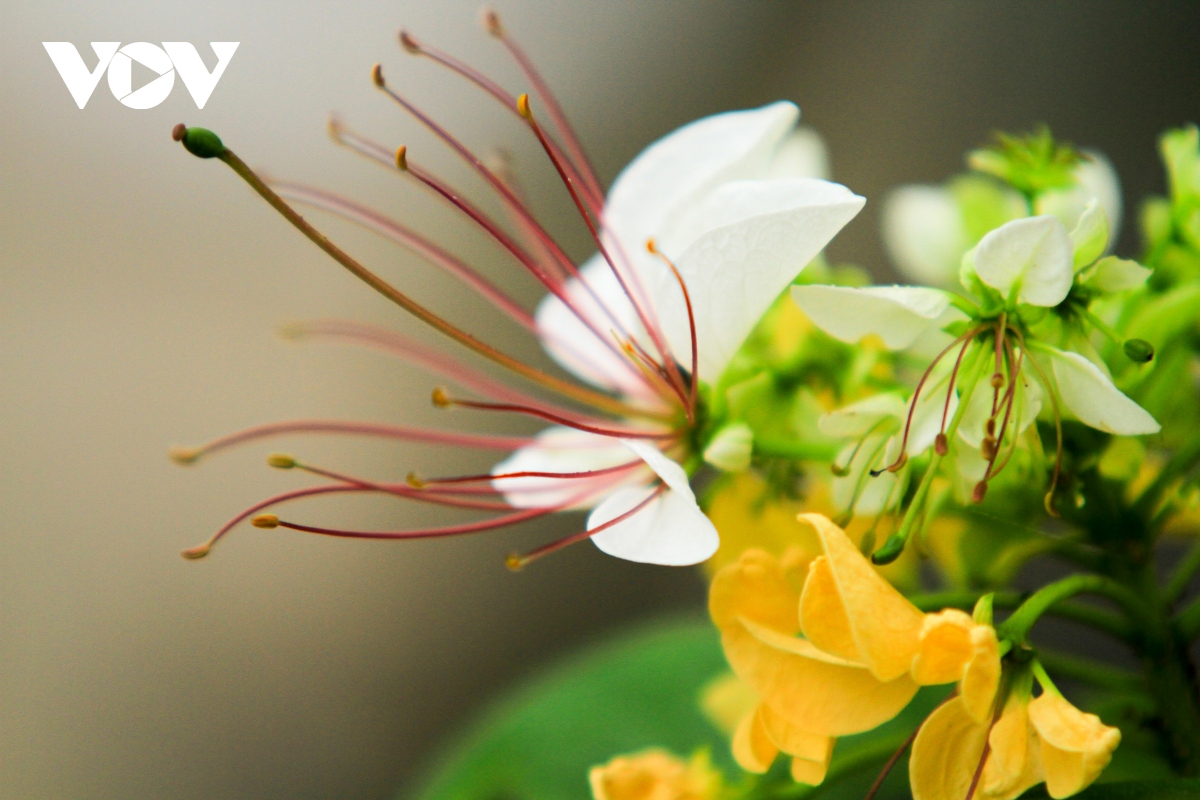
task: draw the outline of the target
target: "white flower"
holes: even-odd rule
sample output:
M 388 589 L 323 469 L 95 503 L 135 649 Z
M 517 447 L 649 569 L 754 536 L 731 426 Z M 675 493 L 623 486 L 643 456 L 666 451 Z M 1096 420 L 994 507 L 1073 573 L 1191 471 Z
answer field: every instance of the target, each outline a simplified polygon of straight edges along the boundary
M 801 174 L 825 168 L 823 149 L 810 132 L 794 130 L 799 109 L 783 101 L 755 110 L 717 115 L 689 124 L 650 146 L 616 179 L 604 207 L 602 241 L 613 262 L 595 255 L 566 286 L 566 302 L 551 293 L 539 307 L 535 319 L 546 349 L 562 366 L 583 380 L 617 393 L 652 414 L 672 412 L 671 397 L 635 369 L 627 353 L 613 346 L 612 333 L 638 340 L 648 350 L 653 327 L 660 331 L 670 355 L 684 370 L 691 370 L 693 336 L 698 381 L 716 381 L 761 316 L 796 276 L 863 206 L 864 200 L 842 186 Z M 604 551 L 627 560 L 663 564 L 687 564 L 705 560 L 717 547 L 717 532 L 699 510 L 678 460 L 692 456 L 669 424 L 631 417 L 614 426 L 644 438 L 625 438 L 623 455 L 613 444 L 620 437 L 554 427 L 493 469 L 494 476 L 522 472 L 585 474 L 620 465 L 632 455 L 641 465 L 621 473 L 590 474 L 575 480 L 546 477 L 497 478 L 494 482 L 511 504 L 525 507 L 549 497 L 576 507 L 594 507 L 587 530 L 603 529 L 591 538 Z M 665 259 L 646 249 L 649 241 L 676 266 L 678 279 Z M 741 460 L 748 443 L 739 442 L 739 464 Z M 690 318 L 681 282 L 692 305 Z

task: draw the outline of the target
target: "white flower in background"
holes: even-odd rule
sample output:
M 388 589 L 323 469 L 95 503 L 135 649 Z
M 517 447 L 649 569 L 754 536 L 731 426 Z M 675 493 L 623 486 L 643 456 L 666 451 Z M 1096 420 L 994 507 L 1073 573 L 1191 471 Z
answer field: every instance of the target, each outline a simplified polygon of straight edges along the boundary
M 1099 151 L 1083 150 L 1083 157 L 1073 170 L 1074 184 L 1068 187 L 1047 190 L 1037 196 L 1031 209 L 1028 201 L 1020 192 L 989 177 L 976 174 L 963 175 L 940 185 L 907 185 L 895 189 L 885 198 L 882 214 L 883 239 L 889 255 L 902 275 L 919 283 L 945 287 L 953 284 L 963 255 L 987 233 L 1005 222 L 1030 215 L 1053 215 L 1069 229 L 1074 228 L 1091 200 L 1097 200 L 1111 224 L 1105 250 L 1111 251 L 1119 234 L 1122 204 L 1119 179 L 1109 160 Z
M 961 442 L 983 459 L 962 458 L 962 464 L 980 473 L 974 498 L 981 501 L 1007 438 L 1012 444 L 1049 403 L 1057 419 L 1069 415 L 1091 427 L 1113 434 L 1136 435 L 1156 433 L 1160 427 L 1153 417 L 1116 387 L 1107 369 L 1088 342 L 1086 332 L 1096 329 L 1112 338 L 1116 335 L 1087 309 L 1096 296 L 1138 287 L 1151 272 L 1132 261 L 1101 256 L 1110 241 L 1106 213 L 1093 199 L 1070 231 L 1055 216 L 1043 215 L 1012 220 L 987 234 L 964 258 L 960 276 L 964 287 L 980 301 L 979 305 L 937 289 L 899 286 L 858 288 L 813 285 L 792 287 L 792 297 L 818 327 L 842 341 L 855 342 L 872 333 L 893 350 L 933 343 L 942 348 L 916 389 L 917 410 L 926 402 L 925 392 L 938 390 L 947 403 L 970 392 L 961 414 L 943 414 L 934 433 L 939 456 L 947 453 L 947 428 L 953 428 Z M 924 443 L 922 415 L 914 412 L 904 428 L 910 442 Z M 889 468 L 898 472 L 911 452 L 902 447 L 890 455 Z M 955 359 L 947 388 L 939 386 L 948 359 Z

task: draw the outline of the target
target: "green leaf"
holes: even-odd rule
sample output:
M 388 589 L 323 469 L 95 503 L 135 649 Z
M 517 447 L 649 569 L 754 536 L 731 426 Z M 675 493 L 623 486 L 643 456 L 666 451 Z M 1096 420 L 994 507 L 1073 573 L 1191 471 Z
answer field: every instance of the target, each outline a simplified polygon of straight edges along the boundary
M 688 617 L 645 625 L 567 658 L 527 681 L 469 726 L 464 735 L 436 763 L 416 792 L 406 791 L 397 796 L 427 800 L 568 800 L 588 799 L 588 769 L 615 756 L 659 745 L 685 757 L 700 748 L 709 748 L 716 766 L 732 776 L 736 774 L 726 741 L 703 717 L 697 703 L 701 686 L 727 668 L 715 627 L 705 618 Z
M 1200 780 L 1191 779 L 1187 780 L 1126 781 L 1095 785 L 1072 797 L 1076 800 L 1192 800 L 1200 797 Z M 1023 800 L 1040 800 L 1049 796 L 1042 785 L 1021 796 Z

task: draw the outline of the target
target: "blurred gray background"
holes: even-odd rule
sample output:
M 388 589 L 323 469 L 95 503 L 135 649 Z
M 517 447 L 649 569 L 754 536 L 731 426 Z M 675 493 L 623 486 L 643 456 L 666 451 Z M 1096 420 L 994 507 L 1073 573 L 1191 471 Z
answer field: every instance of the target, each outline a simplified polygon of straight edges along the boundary
M 539 292 L 476 234 L 411 186 L 331 145 L 322 130 L 330 110 L 475 193 L 469 173 L 369 84 L 370 64 L 381 60 L 389 79 L 484 153 L 499 145 L 511 151 L 534 205 L 576 255 L 587 255 L 586 237 L 528 135 L 478 93 L 395 46 L 399 25 L 477 64 L 517 92 L 525 87 L 499 47 L 479 30 L 474 0 L 191 4 L 56 1 L 0 6 L 0 659 L 0 798 L 380 798 L 402 783 L 478 706 L 550 658 L 635 618 L 703 605 L 703 589 L 691 571 L 627 565 L 580 544 L 513 577 L 502 568 L 503 555 L 577 529 L 579 517 L 460 540 L 401 544 L 345 542 L 242 527 L 200 564 L 177 557 L 247 503 L 306 481 L 262 466 L 265 453 L 284 448 L 315 463 L 377 477 L 484 469 L 487 456 L 349 440 L 313 439 L 256 445 L 186 470 L 168 463 L 165 448 L 277 418 L 320 416 L 522 431 L 518 422 L 429 409 L 430 379 L 381 356 L 337 347 L 284 345 L 272 332 L 287 319 L 338 316 L 386 324 L 436 341 L 306 243 L 221 165 L 191 159 L 167 135 L 179 120 L 211 127 L 252 164 L 349 194 L 438 237 L 532 305 Z M 563 2 L 507 0 L 498 9 L 553 83 L 607 182 L 648 142 L 697 116 L 788 97 L 829 143 L 834 175 L 870 202 L 830 249 L 888 278 L 876 217 L 885 190 L 902 182 L 939 180 L 961 168 L 962 153 L 998 129 L 1023 129 L 1042 120 L 1067 139 L 1108 152 L 1124 179 L 1127 205 L 1163 187 L 1154 147 L 1159 130 L 1200 116 L 1200 15 L 1194 3 Z M 155 110 L 127 110 L 100 84 L 85 110 L 76 109 L 41 44 L 71 40 L 91 63 L 90 41 L 192 41 L 212 65 L 209 40 L 242 42 L 203 112 L 180 86 Z M 344 224 L 323 227 L 400 286 L 514 353 L 538 360 L 537 346 L 423 263 Z M 364 527 L 430 524 L 445 517 L 413 506 L 358 500 L 310 503 L 292 513 L 308 522 Z M 1129 213 L 1123 251 L 1135 246 Z

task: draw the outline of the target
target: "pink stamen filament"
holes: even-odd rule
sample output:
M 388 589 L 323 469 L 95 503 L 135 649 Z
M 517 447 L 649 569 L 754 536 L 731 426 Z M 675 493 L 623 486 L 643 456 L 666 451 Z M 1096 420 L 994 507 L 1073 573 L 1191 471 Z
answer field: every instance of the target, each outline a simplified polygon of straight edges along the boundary
M 604 197 L 600 184 L 585 152 L 555 96 L 532 62 L 516 42 L 507 36 L 497 17 L 493 16 L 489 21 L 489 29 L 506 47 L 546 107 L 553 122 L 571 155 L 572 161 L 581 175 L 584 183 L 597 197 Z
M 1060 475 L 1064 452 L 1061 412 L 1058 403 L 1055 384 L 1051 383 L 1036 358 L 1030 357 L 1030 363 L 1035 369 L 1051 401 L 1056 429 L 1056 457 L 1050 486 L 1044 498 L 1044 506 L 1050 515 L 1056 517 L 1060 516 L 1053 506 L 1054 495 Z M 1018 345 L 1023 353 L 1027 351 L 1023 335 L 1019 328 L 1013 328 L 1018 340 Z
M 487 435 L 442 431 L 409 426 L 318 419 L 276 422 L 248 428 L 217 438 L 197 448 L 175 450 L 172 454 L 177 461 L 191 463 L 202 457 L 245 443 L 277 436 L 302 433 L 357 435 L 444 445 L 510 451 L 532 444 L 534 440 L 529 437 Z
M 671 440 L 677 437 L 678 433 L 674 431 L 655 433 L 627 429 L 605 428 L 578 422 L 537 408 L 516 404 L 480 402 L 447 397 L 443 394 L 435 401 L 437 405 L 456 406 L 483 410 L 519 413 L 540 418 L 554 423 L 602 436 L 625 439 Z
M 400 38 L 404 47 L 415 55 L 423 55 L 464 78 L 490 95 L 509 111 L 519 116 L 517 109 L 517 99 L 498 84 L 479 71 L 445 52 L 425 44 L 405 31 L 401 31 Z M 568 167 L 585 192 L 585 198 L 592 212 L 599 215 L 603 205 L 603 194 L 585 180 L 575 165 L 562 151 L 556 142 L 550 141 L 557 155 Z
M 377 492 L 395 495 L 400 497 L 438 504 L 470 509 L 503 511 L 512 509 L 509 504 L 489 501 L 466 500 L 439 493 L 424 493 L 418 489 L 406 484 L 390 484 L 376 482 L 322 468 L 296 462 L 294 468 L 321 477 Z
M 689 325 L 691 356 L 691 365 L 688 408 L 689 406 L 689 420 L 693 420 L 696 407 L 696 396 L 698 380 L 698 363 L 697 332 L 693 308 L 686 282 L 672 260 L 658 250 L 652 240 L 649 244 L 650 251 L 661 259 L 670 269 L 680 287 L 685 302 Z
M 270 185 L 285 199 L 330 212 L 376 233 L 391 241 L 416 253 L 460 280 L 527 330 L 536 332 L 536 325 L 532 316 L 512 298 L 462 261 L 430 241 L 390 219 L 352 201 L 322 190 L 298 184 L 272 181 Z
M 944 405 L 939 433 L 945 434 L 949 408 L 964 356 L 972 341 L 973 335 L 964 338 L 949 379 L 949 384 Z M 982 327 L 975 329 L 974 333 L 977 333 Z
M 420 485 L 441 486 L 453 484 L 487 482 L 523 478 L 542 478 L 572 480 L 587 479 L 627 471 L 645 465 L 640 459 L 613 466 L 586 471 L 572 472 L 526 471 L 492 474 L 482 474 L 442 478 L 419 478 Z
M 660 485 L 645 499 L 626 512 L 592 529 L 579 532 L 539 547 L 523 555 L 517 557 L 513 566 L 518 569 L 523 567 L 532 562 L 575 543 L 586 540 L 611 527 L 630 518 L 663 494 L 666 490 L 665 485 Z
M 518 101 L 521 115 L 527 122 L 559 176 L 600 253 L 647 332 L 659 353 L 668 373 L 669 379 L 682 393 L 684 386 L 674 359 L 659 328 L 651 321 L 614 262 L 576 188 L 575 184 L 558 159 L 550 143 L 529 108 L 527 96 L 522 96 Z M 691 414 L 689 405 L 689 419 Z
M 382 351 L 418 365 L 463 387 L 493 399 L 544 408 L 565 417 L 580 419 L 589 419 L 575 412 L 541 400 L 493 379 L 459 362 L 443 352 L 398 333 L 378 326 L 341 320 L 320 320 L 287 326 L 286 333 L 293 336 L 341 339 Z

